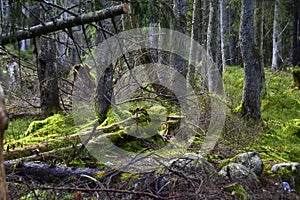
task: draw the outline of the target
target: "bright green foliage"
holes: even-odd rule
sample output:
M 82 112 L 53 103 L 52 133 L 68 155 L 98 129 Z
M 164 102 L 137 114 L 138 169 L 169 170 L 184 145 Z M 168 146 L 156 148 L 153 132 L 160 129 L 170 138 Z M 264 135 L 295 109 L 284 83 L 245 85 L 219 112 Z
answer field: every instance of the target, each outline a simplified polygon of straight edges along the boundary
M 12 140 L 17 140 L 24 137 L 27 129 L 31 122 L 35 120 L 32 118 L 22 118 L 20 119 L 16 119 L 9 122 L 8 130 L 5 132 L 4 136 L 5 138 L 3 139 L 7 142 L 11 141 Z
M 223 74 L 223 78 L 225 89 L 226 94 L 227 92 L 227 96 L 229 108 L 233 109 L 239 106 L 241 101 L 242 96 L 242 92 L 244 77 L 244 69 L 240 67 L 229 67 L 225 70 L 228 70 Z
M 300 138 L 300 119 L 294 119 L 292 120 L 291 120 L 285 123 L 284 127 L 283 128 L 284 133 L 289 134 L 294 134 L 298 137 Z
M 276 160 L 293 161 L 300 162 L 300 150 L 299 146 L 300 142 L 299 132 L 300 100 L 300 91 L 294 88 L 291 74 L 286 72 L 281 72 L 274 74 L 268 72 L 266 73 L 267 87 L 267 93 L 266 97 L 262 101 L 262 115 L 266 125 L 268 129 L 268 133 L 263 136 L 262 141 L 261 148 L 268 149 L 268 156 L 271 160 L 275 155 Z

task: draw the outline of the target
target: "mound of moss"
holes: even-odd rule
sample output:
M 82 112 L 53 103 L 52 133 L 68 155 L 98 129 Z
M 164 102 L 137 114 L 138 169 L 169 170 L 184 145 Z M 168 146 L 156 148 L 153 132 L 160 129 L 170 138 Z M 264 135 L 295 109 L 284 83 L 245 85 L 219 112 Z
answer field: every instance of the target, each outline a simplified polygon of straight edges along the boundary
M 73 117 L 69 115 L 57 114 L 54 115 L 49 117 L 43 120 L 34 121 L 31 123 L 26 131 L 26 136 L 36 137 L 59 136 L 67 135 L 75 133 L 75 129 Z

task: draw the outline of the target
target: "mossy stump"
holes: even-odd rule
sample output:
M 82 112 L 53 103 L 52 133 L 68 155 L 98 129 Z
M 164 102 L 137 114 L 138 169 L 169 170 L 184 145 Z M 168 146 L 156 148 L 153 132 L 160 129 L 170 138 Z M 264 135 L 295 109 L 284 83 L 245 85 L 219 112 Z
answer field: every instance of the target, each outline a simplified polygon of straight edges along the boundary
M 170 138 L 176 135 L 176 132 L 179 127 L 181 122 L 184 117 L 182 116 L 169 116 L 167 117 L 166 126 L 166 131 L 163 136 L 167 138 L 167 139 L 171 139 Z
M 294 82 L 294 86 L 298 88 L 299 90 L 300 88 L 300 69 L 294 69 L 292 72 Z

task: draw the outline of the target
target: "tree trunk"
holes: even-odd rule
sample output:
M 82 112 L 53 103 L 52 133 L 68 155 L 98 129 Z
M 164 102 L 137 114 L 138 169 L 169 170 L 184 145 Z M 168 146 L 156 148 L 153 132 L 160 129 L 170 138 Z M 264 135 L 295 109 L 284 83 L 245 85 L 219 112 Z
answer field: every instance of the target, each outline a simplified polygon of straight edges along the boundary
M 294 11 L 293 28 L 293 61 L 292 59 L 293 66 L 300 66 L 300 10 L 300 4 L 299 0 L 294 0 Z
M 256 4 L 255 20 L 256 18 L 255 23 L 255 46 L 257 46 L 259 50 L 257 53 L 259 57 L 262 75 L 261 73 L 261 95 L 264 95 L 266 92 L 265 80 L 264 67 L 264 15 L 265 13 L 263 12 L 264 6 L 264 2 L 259 0 L 256 0 L 255 6 Z
M 219 41 L 218 28 L 219 30 L 218 21 L 218 15 L 219 7 L 218 0 L 210 0 L 209 9 L 209 19 L 207 31 L 207 51 L 208 55 L 210 55 L 215 63 L 217 64 L 221 63 L 219 61 L 220 55 L 219 57 L 220 51 Z
M 105 69 L 102 74 L 97 73 L 98 79 L 99 77 L 96 92 L 96 111 L 98 119 L 98 122 L 101 124 L 107 118 L 107 114 L 111 106 L 111 102 L 113 93 L 113 78 L 114 72 L 113 67 L 114 66 L 111 65 L 107 66 L 96 66 Z M 99 29 L 98 31 L 97 29 L 97 44 L 99 44 L 106 40 L 108 36 L 103 30 Z M 102 21 L 104 22 L 99 22 L 100 27 L 105 29 L 106 30 L 111 31 L 110 25 L 111 26 L 110 22 L 107 20 Z M 103 6 L 107 8 L 110 6 L 110 2 L 107 0 L 100 0 L 100 2 Z
M 174 26 L 175 30 L 176 30 L 184 34 L 186 33 L 186 11 L 187 13 L 186 6 L 186 0 L 174 0 L 174 8 L 173 8 L 175 15 L 175 22 Z M 186 64 L 185 59 L 173 54 L 171 56 L 171 65 L 175 67 L 174 68 L 184 76 L 187 74 Z M 184 47 L 181 51 L 186 52 L 186 50 Z M 186 41 L 182 42 L 184 43 L 188 42 Z
M 256 6 L 255 19 L 255 43 L 259 48 L 260 60 L 261 66 L 264 66 L 264 28 L 264 14 L 265 16 L 264 9 L 264 2 L 260 0 L 256 0 L 255 4 Z
M 107 66 L 107 67 L 101 75 L 99 74 L 100 75 L 96 91 L 96 110 L 99 124 L 100 123 L 101 124 L 107 118 L 107 114 L 111 106 L 111 103 L 113 91 L 113 77 L 114 71 L 112 66 Z
M 59 94 L 58 81 L 56 63 L 56 45 L 53 40 L 51 40 L 44 38 L 40 38 L 40 49 L 38 57 L 38 76 L 40 87 L 40 101 L 42 116 L 47 117 L 57 113 L 60 109 Z
M 279 61 L 280 55 L 279 56 L 280 50 L 280 46 L 281 40 L 279 31 L 279 12 L 278 7 L 279 1 L 277 0 L 275 1 L 274 12 L 273 29 L 273 37 L 272 39 L 273 43 L 272 54 L 272 70 L 274 71 L 278 71 L 280 67 L 279 65 Z
M 253 26 L 254 20 L 254 0 L 242 0 L 242 6 L 240 26 L 240 33 L 241 53 L 245 72 L 244 73 L 244 81 L 242 103 L 242 116 L 246 118 L 250 118 L 258 122 L 261 118 L 260 104 L 260 99 L 261 69 L 258 58 L 255 54 L 254 45 L 254 24 Z
M 227 46 L 227 36 L 226 38 L 227 32 L 226 30 L 227 26 L 227 9 L 226 11 L 227 4 L 227 0 L 220 0 L 220 26 L 221 44 L 221 49 L 222 67 L 222 71 L 225 72 L 226 70 L 227 50 L 226 52 Z
M 223 86 L 222 81 L 220 81 L 217 77 L 221 76 L 222 72 L 222 68 L 220 68 L 219 61 L 219 57 L 218 55 L 220 51 L 220 47 L 218 43 L 218 22 L 217 24 L 218 19 L 217 15 L 218 11 L 218 1 L 216 0 L 210 0 L 209 9 L 209 19 L 207 31 L 207 55 L 211 57 L 213 61 L 213 66 L 205 66 L 208 67 L 207 72 L 207 84 L 204 79 L 204 84 L 206 84 L 210 92 L 217 93 L 223 90 Z M 205 85 L 203 86 L 206 87 Z
M 231 4 L 233 3 L 229 3 L 230 7 L 228 11 L 228 28 L 229 44 L 228 48 L 229 58 L 229 65 L 232 66 L 236 64 L 235 59 L 236 61 L 236 34 L 233 29 L 235 18 L 235 14 L 236 16 L 235 10 L 231 8 Z
M 201 34 L 202 32 L 201 36 L 200 41 L 202 41 L 201 45 L 203 45 L 203 47 L 206 47 L 207 43 L 206 40 L 207 42 L 207 30 L 209 18 L 209 0 L 203 0 L 202 11 L 202 27 Z
M 36 38 L 36 46 L 38 55 L 37 57 L 38 65 L 37 69 L 40 91 L 40 103 L 42 115 L 43 117 L 47 117 L 57 113 L 60 109 L 58 79 L 56 61 L 57 52 L 55 40 L 53 35 L 51 35 L 52 39 L 47 38 L 43 37 Z M 47 13 L 42 14 L 42 10 L 40 10 L 41 19 L 46 22 L 50 20 L 51 16 Z
M 50 21 L 44 24 L 41 24 L 31 27 L 27 30 L 20 30 L 15 33 L 11 34 L 5 34 L 1 35 L 0 45 L 4 45 L 25 39 L 33 38 L 53 32 L 70 28 L 77 26 L 99 21 L 106 19 L 111 18 L 118 15 L 125 14 L 129 11 L 129 6 L 126 4 L 122 4 L 120 5 L 111 7 L 104 10 L 96 11 L 84 14 L 74 17 L 73 16 L 66 19 L 61 19 L 54 22 Z
M 196 41 L 196 42 L 200 43 L 201 33 L 202 28 L 201 25 L 201 1 L 199 0 L 194 0 L 193 4 L 193 8 L 192 25 L 191 36 L 192 40 Z M 191 84 L 191 85 L 194 89 L 196 85 L 194 76 L 195 74 L 195 66 L 192 65 L 192 60 L 193 62 L 196 58 L 197 54 L 195 45 L 193 41 L 191 41 L 189 53 L 189 60 L 187 76 L 188 83 Z
M 5 200 L 9 199 L 9 195 L 7 186 L 6 181 L 5 169 L 4 165 L 3 148 L 4 131 L 7 127 L 8 123 L 8 119 L 6 114 L 4 102 L 4 94 L 1 85 L 0 86 L 0 200 Z

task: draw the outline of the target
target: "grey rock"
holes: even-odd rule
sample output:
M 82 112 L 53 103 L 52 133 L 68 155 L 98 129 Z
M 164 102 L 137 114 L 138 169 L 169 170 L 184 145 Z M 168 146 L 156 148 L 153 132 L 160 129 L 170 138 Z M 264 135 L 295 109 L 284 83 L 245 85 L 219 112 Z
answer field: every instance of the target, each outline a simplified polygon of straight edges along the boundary
M 170 162 L 170 168 L 173 170 L 179 171 L 183 173 L 188 177 L 192 179 L 201 179 L 212 178 L 217 175 L 217 171 L 216 170 L 203 156 L 199 154 L 187 153 L 181 158 L 175 159 Z
M 253 152 L 248 152 L 239 154 L 235 156 L 232 160 L 232 163 L 238 163 L 243 165 L 249 169 L 253 172 L 258 176 L 259 176 L 262 174 L 263 168 L 263 163 L 261 158 L 260 157 L 259 153 L 255 151 L 251 151 Z
M 277 172 L 280 168 L 285 168 L 292 171 L 292 172 L 296 172 L 300 173 L 300 164 L 297 162 L 283 162 L 285 163 L 280 163 L 273 165 L 271 169 L 273 172 Z
M 218 174 L 222 176 L 230 178 L 231 180 L 238 181 L 246 181 L 251 184 L 258 184 L 259 182 L 259 181 L 255 173 L 245 166 L 241 164 L 237 163 L 230 163 L 222 168 L 219 172 Z

